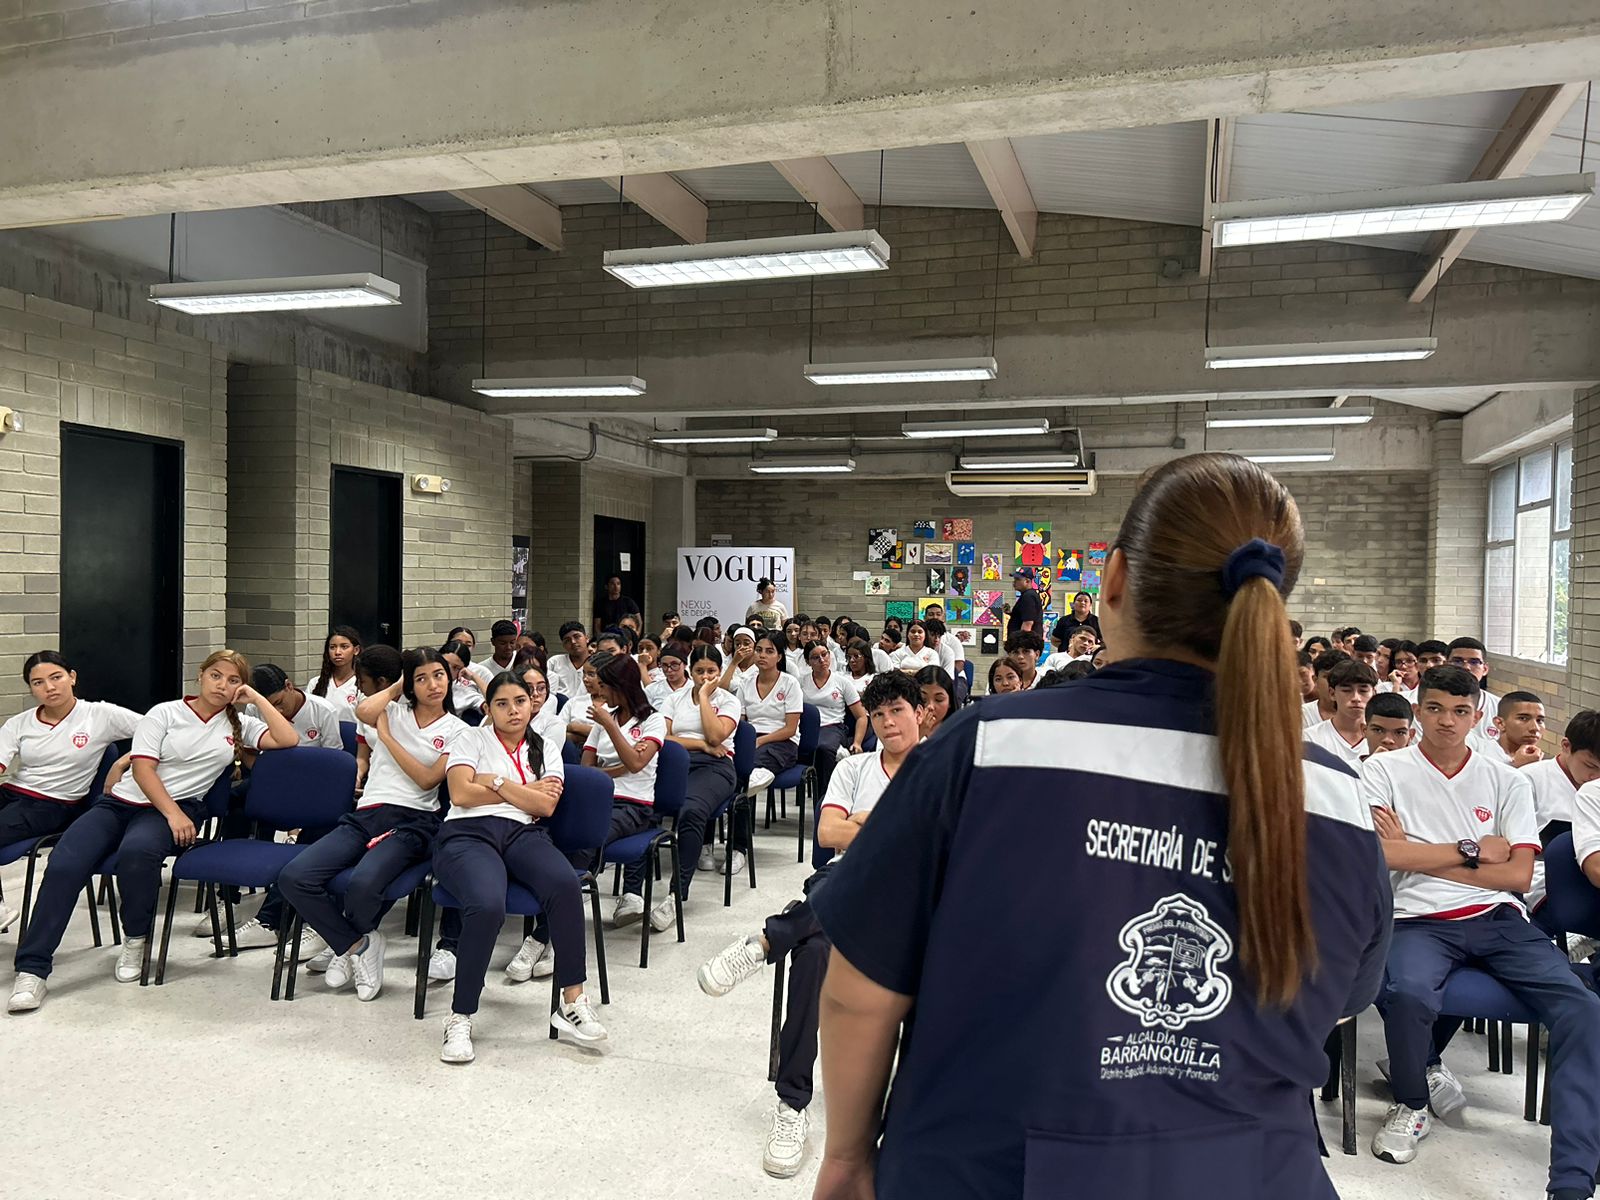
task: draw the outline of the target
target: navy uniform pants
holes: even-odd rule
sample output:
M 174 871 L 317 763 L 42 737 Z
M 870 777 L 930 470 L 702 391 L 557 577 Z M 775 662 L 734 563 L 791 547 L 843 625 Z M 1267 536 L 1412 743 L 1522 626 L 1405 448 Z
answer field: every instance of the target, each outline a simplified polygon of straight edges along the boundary
M 686 789 L 686 799 L 674 826 L 679 848 L 679 876 L 676 884 L 677 894 L 686 899 L 695 874 L 712 813 L 731 797 L 737 782 L 731 757 L 710 755 L 700 751 L 692 751 Z M 738 824 L 732 844 L 738 846 L 744 843 L 743 827 L 749 823 L 748 809 L 742 807 L 735 819 Z
M 832 946 L 819 924 L 808 900 L 792 902 L 782 912 L 767 918 L 762 931 L 768 943 L 767 962 L 776 963 L 789 956 L 786 1011 L 779 1039 L 779 1062 L 775 1090 L 779 1098 L 792 1109 L 804 1110 L 812 1100 L 819 1025 L 820 995 Z M 827 875 L 827 867 L 813 874 L 804 885 L 808 897 Z

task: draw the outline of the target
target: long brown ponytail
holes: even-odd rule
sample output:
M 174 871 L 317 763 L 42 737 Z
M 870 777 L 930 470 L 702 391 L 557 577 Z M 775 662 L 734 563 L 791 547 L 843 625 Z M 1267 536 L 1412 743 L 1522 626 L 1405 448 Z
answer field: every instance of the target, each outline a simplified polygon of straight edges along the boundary
M 1239 906 L 1239 954 L 1263 1006 L 1287 1007 L 1317 961 L 1305 861 L 1306 828 L 1299 688 L 1294 647 L 1284 601 L 1297 579 L 1305 548 L 1299 511 L 1286 489 L 1262 468 L 1231 454 L 1200 454 L 1169 462 L 1146 479 L 1125 518 L 1115 546 L 1126 557 L 1132 618 L 1145 642 L 1155 649 L 1174 647 L 1216 663 L 1215 714 L 1222 772 L 1229 799 L 1229 854 Z

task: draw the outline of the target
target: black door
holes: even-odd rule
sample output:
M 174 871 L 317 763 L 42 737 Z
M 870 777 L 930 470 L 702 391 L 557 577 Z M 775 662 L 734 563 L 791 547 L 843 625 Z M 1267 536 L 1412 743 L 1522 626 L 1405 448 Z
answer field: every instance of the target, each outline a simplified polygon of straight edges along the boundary
M 401 477 L 335 466 L 332 475 L 329 608 L 329 625 L 351 625 L 361 633 L 363 644 L 386 644 L 398 648 L 401 644 Z
M 600 599 L 605 596 L 605 582 L 612 574 L 621 578 L 622 595 L 631 598 L 645 612 L 645 524 L 641 522 L 596 515 L 594 519 L 594 608 L 598 609 Z M 645 629 L 649 629 L 649 622 L 644 622 Z
M 62 653 L 81 674 L 84 697 L 107 700 L 141 711 L 185 693 L 182 665 L 182 446 L 176 443 L 64 424 L 61 428 L 60 640 Z

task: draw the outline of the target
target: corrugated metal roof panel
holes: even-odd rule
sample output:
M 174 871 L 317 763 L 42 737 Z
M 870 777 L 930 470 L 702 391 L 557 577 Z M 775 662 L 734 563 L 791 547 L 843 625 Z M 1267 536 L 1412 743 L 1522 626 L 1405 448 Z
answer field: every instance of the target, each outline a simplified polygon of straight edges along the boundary
M 883 155 L 882 180 L 882 203 L 889 205 L 916 205 L 934 207 L 994 208 L 994 204 L 965 146 L 959 143 L 890 150 Z M 831 161 L 869 207 L 879 203 L 880 155 L 874 152 L 829 156 Z
M 795 202 L 800 200 L 799 195 L 770 163 L 763 162 L 675 172 L 677 178 L 702 199 L 708 201 L 748 201 Z
M 1039 211 L 1199 225 L 1201 218 L 1204 179 L 1205 124 L 1201 121 L 1125 130 L 1081 132 L 1012 139 L 1014 147 Z

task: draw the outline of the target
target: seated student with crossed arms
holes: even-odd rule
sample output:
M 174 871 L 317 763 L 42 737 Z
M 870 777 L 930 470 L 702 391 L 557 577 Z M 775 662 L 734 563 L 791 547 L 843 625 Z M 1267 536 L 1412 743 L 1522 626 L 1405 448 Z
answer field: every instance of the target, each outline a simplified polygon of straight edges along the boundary
M 1332 717 L 1307 729 L 1305 735 L 1306 741 L 1329 751 L 1356 770 L 1368 755 L 1365 712 L 1374 695 L 1377 682 L 1375 670 L 1360 661 L 1346 659 L 1325 675 L 1328 689 L 1336 707 Z

